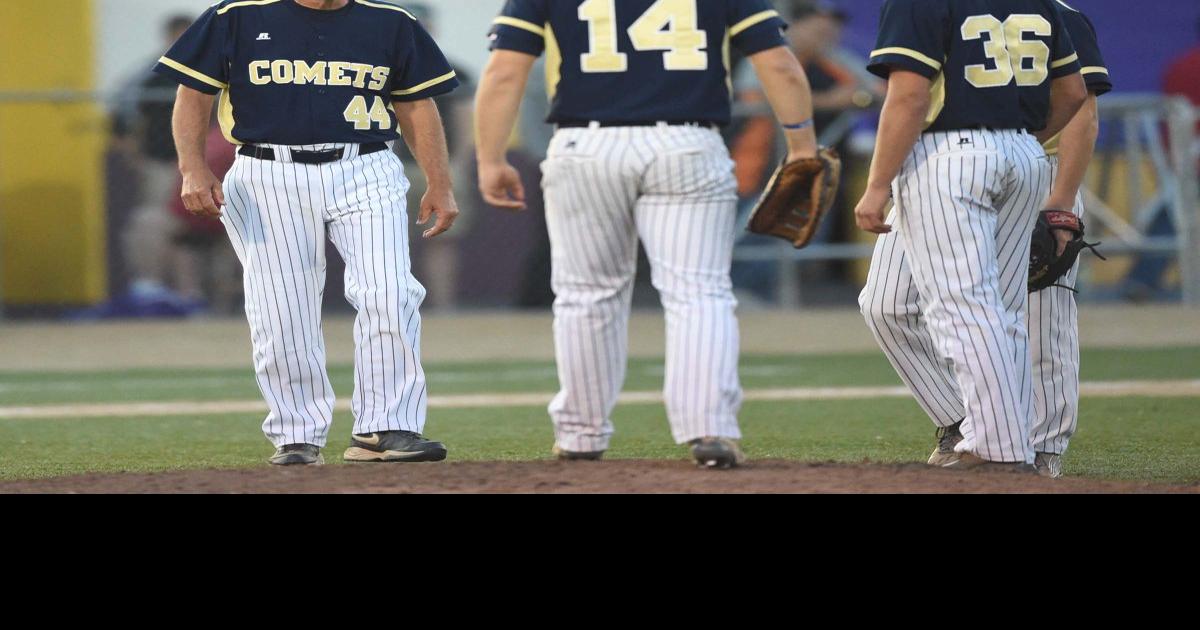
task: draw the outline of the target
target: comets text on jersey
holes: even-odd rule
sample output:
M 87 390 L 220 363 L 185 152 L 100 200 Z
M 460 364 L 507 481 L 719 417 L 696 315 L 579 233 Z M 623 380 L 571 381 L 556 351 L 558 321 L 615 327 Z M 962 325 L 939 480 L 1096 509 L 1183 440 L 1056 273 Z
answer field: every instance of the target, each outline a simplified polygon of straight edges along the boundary
M 391 71 L 390 67 L 339 61 L 318 61 L 310 64 L 304 60 L 254 60 L 249 63 L 248 70 L 250 81 L 254 85 L 287 85 L 350 86 L 361 89 L 365 88 L 373 91 L 380 90 L 386 85 Z

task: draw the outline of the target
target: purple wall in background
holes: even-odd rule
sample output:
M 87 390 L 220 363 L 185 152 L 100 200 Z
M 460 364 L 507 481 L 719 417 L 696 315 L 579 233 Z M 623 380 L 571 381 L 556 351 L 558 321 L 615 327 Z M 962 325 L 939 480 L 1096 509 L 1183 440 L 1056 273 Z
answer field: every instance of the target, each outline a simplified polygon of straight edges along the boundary
M 1086 13 L 1096 25 L 1103 53 L 1118 91 L 1158 91 L 1161 86 L 1161 77 L 1169 61 L 1182 52 L 1200 43 L 1197 22 L 1200 18 L 1200 0 L 1066 0 L 1068 4 Z M 837 0 L 852 17 L 846 35 L 846 44 L 865 54 L 872 48 L 882 0 Z

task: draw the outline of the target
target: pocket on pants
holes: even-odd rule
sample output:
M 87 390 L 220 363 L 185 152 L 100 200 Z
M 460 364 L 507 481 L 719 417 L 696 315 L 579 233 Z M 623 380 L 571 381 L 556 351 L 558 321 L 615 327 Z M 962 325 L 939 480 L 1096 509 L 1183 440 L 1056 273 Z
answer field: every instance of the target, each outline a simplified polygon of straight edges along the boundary
M 1002 155 L 994 152 L 980 151 L 962 151 L 933 155 L 923 167 L 926 172 L 919 174 L 917 181 L 924 179 L 934 183 L 934 195 L 953 202 L 958 206 L 995 213 L 999 210 L 998 199 L 1003 189 Z
M 549 157 L 541 163 L 542 179 L 542 189 L 547 191 L 564 184 L 573 178 L 588 177 L 595 171 L 596 161 L 591 157 L 573 156 L 557 156 Z
M 648 194 L 680 196 L 725 197 L 736 199 L 736 180 L 734 174 L 734 163 L 722 145 L 720 151 L 699 147 L 659 155 L 648 169 L 643 186 L 643 191 Z

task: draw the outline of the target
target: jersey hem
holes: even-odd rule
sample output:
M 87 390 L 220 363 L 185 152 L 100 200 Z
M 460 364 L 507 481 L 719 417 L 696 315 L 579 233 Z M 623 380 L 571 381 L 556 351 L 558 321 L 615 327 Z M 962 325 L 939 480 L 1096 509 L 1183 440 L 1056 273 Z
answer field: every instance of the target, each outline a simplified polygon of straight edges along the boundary
M 262 6 L 280 2 L 282 0 L 243 0 L 238 2 L 234 2 L 218 9 L 216 12 L 217 15 L 222 15 L 234 8 L 246 6 Z
M 731 37 L 736 37 L 743 32 L 756 25 L 772 18 L 779 18 L 779 13 L 775 10 L 765 10 L 744 19 L 729 28 L 729 33 Z
M 182 84 L 207 94 L 215 94 L 221 90 L 228 89 L 228 85 L 167 57 L 163 56 L 159 60 L 156 68 L 159 72 L 168 74 Z
M 393 91 L 391 93 L 392 96 L 409 96 L 426 90 L 436 85 L 456 79 L 456 72 L 452 70 L 441 76 L 429 80 L 412 87 Z
M 545 37 L 545 29 L 533 23 L 517 18 L 506 16 L 499 16 L 493 20 L 493 24 L 508 26 L 521 29 L 543 38 Z

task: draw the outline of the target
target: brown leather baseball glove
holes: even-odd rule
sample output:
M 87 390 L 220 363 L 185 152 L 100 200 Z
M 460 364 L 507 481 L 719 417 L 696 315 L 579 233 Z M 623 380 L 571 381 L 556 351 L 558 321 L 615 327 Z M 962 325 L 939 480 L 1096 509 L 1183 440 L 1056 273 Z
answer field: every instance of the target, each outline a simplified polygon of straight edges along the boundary
M 783 164 L 776 170 L 750 217 L 748 228 L 753 233 L 770 235 L 788 240 L 798 249 L 807 245 L 815 233 L 822 218 L 832 206 L 839 186 L 841 173 L 841 159 L 833 148 L 821 147 L 816 158 L 805 159 Z

